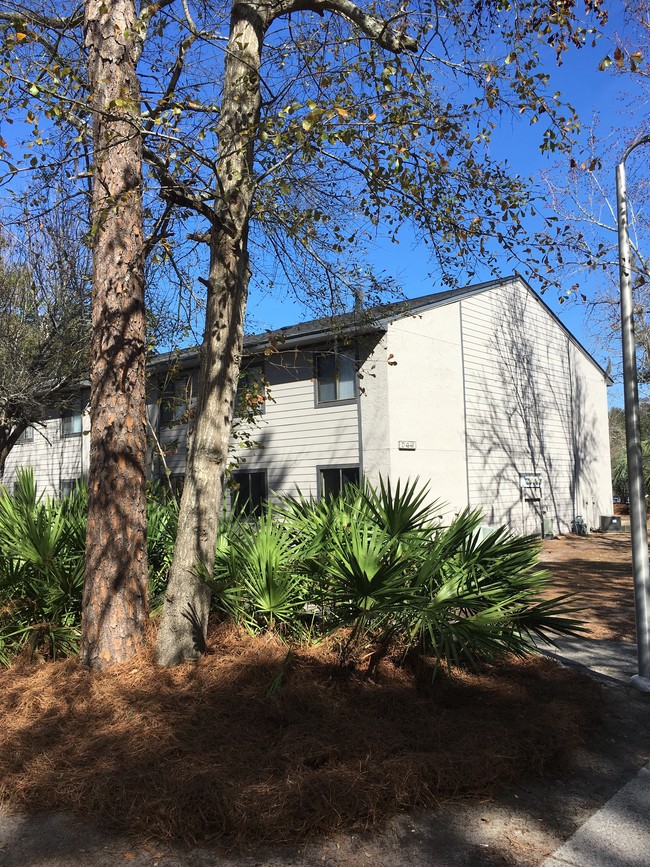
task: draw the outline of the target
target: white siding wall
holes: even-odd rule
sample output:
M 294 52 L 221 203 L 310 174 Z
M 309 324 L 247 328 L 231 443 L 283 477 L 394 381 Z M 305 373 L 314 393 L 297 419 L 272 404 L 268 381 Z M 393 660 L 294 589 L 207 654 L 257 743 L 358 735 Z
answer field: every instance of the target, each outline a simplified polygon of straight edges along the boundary
M 537 299 L 517 281 L 461 301 L 467 425 L 469 504 L 483 508 L 489 524 L 507 523 L 520 531 L 540 533 L 543 515 L 552 518 L 555 531 L 567 532 L 575 515 L 582 514 L 591 526 L 598 526 L 599 515 L 611 513 L 611 486 L 609 477 L 607 410 L 604 378 Z M 538 473 L 542 479 L 541 502 L 534 502 L 531 491 L 522 491 L 519 480 L 523 473 Z
M 268 493 L 296 494 L 299 490 L 306 496 L 317 495 L 317 467 L 356 465 L 360 463 L 358 409 L 357 402 L 316 406 L 313 355 L 298 351 L 275 352 L 265 360 L 265 374 L 270 386 L 271 400 L 267 401 L 264 414 L 259 417 L 257 426 L 251 429 L 251 439 L 259 444 L 253 448 L 242 448 L 237 437 L 231 441 L 231 448 L 243 471 L 266 470 Z M 167 463 L 172 474 L 183 473 L 186 459 L 187 425 L 176 425 L 170 428 L 161 427 L 159 437 L 168 452 Z
M 361 465 L 363 475 L 375 484 L 380 476 L 429 481 L 432 497 L 446 501 L 450 513 L 468 505 L 482 507 L 488 524 L 508 523 L 515 530 L 540 532 L 543 513 L 553 519 L 555 531 L 567 531 L 575 514 L 582 514 L 590 526 L 598 526 L 600 515 L 612 512 L 605 378 L 538 300 L 517 281 L 393 322 L 381 338 L 368 338 L 360 351 L 360 400 L 316 406 L 313 352 L 282 350 L 265 358 L 265 372 L 272 394 L 252 436 L 260 446 L 243 450 L 236 439 L 231 443 L 243 470 L 266 470 L 269 493 L 317 495 L 319 467 Z M 56 495 L 63 481 L 87 473 L 89 436 L 61 438 L 61 418 L 48 418 L 32 443 L 17 445 L 8 458 L 4 482 L 11 488 L 17 466 L 33 465 L 40 491 Z M 167 453 L 167 464 L 173 475 L 185 470 L 187 425 L 157 426 L 156 389 L 149 387 L 150 418 Z M 518 481 L 525 472 L 542 476 L 542 501 L 529 503 Z M 400 440 L 415 442 L 415 450 L 399 449 Z
M 61 437 L 61 419 L 58 414 L 47 419 L 34 429 L 34 437 L 32 442 L 20 443 L 14 447 L 7 459 L 4 478 L 4 483 L 9 490 L 13 489 L 17 470 L 24 466 L 31 466 L 34 470 L 38 491 L 48 496 L 58 496 L 63 480 L 75 480 L 87 472 L 87 461 L 89 422 L 88 414 L 84 413 L 82 417 L 84 434 L 80 436 Z
M 287 351 L 273 354 L 266 359 L 265 374 L 269 382 L 272 400 L 268 401 L 257 431 L 253 431 L 253 437 L 262 447 L 251 450 L 236 449 L 246 460 L 241 469 L 248 470 L 267 469 L 268 492 L 294 494 L 299 490 L 306 496 L 317 494 L 317 467 L 351 465 L 359 464 L 359 428 L 357 403 L 335 404 L 316 406 L 313 355 L 309 353 Z

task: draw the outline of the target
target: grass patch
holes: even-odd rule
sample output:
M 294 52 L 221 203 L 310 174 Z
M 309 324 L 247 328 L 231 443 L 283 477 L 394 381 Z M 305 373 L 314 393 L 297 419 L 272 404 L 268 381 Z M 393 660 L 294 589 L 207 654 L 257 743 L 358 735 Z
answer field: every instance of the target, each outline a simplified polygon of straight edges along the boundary
M 360 668 L 338 666 L 335 639 L 312 648 L 288 647 L 271 633 L 258 637 L 224 624 L 209 633 L 209 654 L 197 663 L 169 670 L 156 668 L 149 650 L 130 664 L 99 673 L 84 671 L 73 658 L 49 664 L 20 662 L 0 674 L 0 795 L 6 807 L 25 812 L 62 809 L 135 836 L 177 837 L 189 843 L 218 836 L 225 845 L 250 846 L 264 843 L 299 842 L 349 826 L 369 827 L 400 810 L 434 805 L 445 799 L 486 797 L 522 775 L 541 775 L 561 765 L 599 714 L 598 687 L 580 675 L 542 658 L 512 659 L 474 671 L 442 671 L 431 681 L 432 658 L 401 666 L 389 655 L 368 678 Z

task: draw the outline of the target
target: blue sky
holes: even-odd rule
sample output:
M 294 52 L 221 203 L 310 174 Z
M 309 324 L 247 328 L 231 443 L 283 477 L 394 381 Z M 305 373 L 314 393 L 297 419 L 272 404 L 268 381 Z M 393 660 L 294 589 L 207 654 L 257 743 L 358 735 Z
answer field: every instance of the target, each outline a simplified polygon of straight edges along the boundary
M 604 72 L 597 69 L 601 60 L 613 51 L 612 35 L 625 29 L 617 3 L 613 5 L 604 36 L 593 46 L 567 50 L 560 68 L 551 61 L 543 69 L 551 75 L 550 90 L 561 92 L 563 98 L 575 107 L 584 126 L 588 125 L 596 114 L 599 119 L 599 132 L 604 137 L 620 138 L 621 153 L 629 142 L 630 130 L 644 121 L 642 116 L 635 120 L 628 108 L 634 97 L 634 83 L 630 75 L 615 74 L 613 66 Z M 431 275 L 431 266 L 424 248 L 416 243 L 413 236 L 404 230 L 399 246 L 376 238 L 373 252 L 376 267 L 397 278 L 408 297 L 416 297 L 442 288 Z M 561 173 L 564 164 L 568 168 L 569 157 L 544 156 L 539 152 L 540 125 L 533 126 L 508 118 L 496 132 L 492 145 L 492 155 L 508 162 L 517 173 L 540 177 L 540 173 L 553 167 Z M 543 299 L 604 367 L 610 354 L 600 347 L 590 326 L 586 305 L 582 302 L 560 303 L 556 294 L 548 290 Z M 309 312 L 294 302 L 263 297 L 252 292 L 249 304 L 251 327 L 255 330 L 279 326 L 309 317 Z M 589 296 L 594 287 L 588 275 L 580 275 L 581 290 Z M 621 389 L 615 385 L 610 391 L 610 404 L 615 405 L 622 403 Z M 604 166 L 604 177 L 610 171 L 613 186 L 615 167 L 614 162 L 610 167 Z M 478 274 L 474 282 L 490 278 L 488 271 L 484 275 Z M 635 158 L 644 159 L 639 153 Z
M 615 75 L 613 66 L 604 72 L 597 69 L 604 55 L 613 53 L 612 35 L 624 28 L 619 2 L 611 2 L 610 20 L 603 36 L 594 47 L 588 45 L 581 49 L 570 48 L 564 55 L 563 63 L 559 68 L 554 62 L 552 53 L 548 51 L 548 63 L 543 69 L 551 75 L 550 91 L 560 91 L 564 99 L 574 105 L 584 124 L 589 124 L 596 112 L 600 118 L 600 134 L 620 138 L 620 153 L 630 141 L 630 130 L 643 124 L 643 111 L 647 106 L 640 104 L 639 118 L 635 119 L 628 111 L 634 85 L 631 75 Z M 370 251 L 375 269 L 397 279 L 407 297 L 415 297 L 445 288 L 431 275 L 432 267 L 424 247 L 415 243 L 414 236 L 404 230 L 399 246 L 377 236 Z M 508 162 L 514 171 L 525 176 L 538 175 L 556 162 L 568 168 L 568 157 L 563 157 L 563 163 L 555 157 L 543 156 L 539 150 L 542 124 L 532 126 L 508 117 L 495 132 L 491 147 L 493 156 Z M 257 289 L 253 278 L 249 307 L 249 328 L 256 331 L 276 327 L 311 317 L 310 311 L 291 299 L 267 296 Z M 560 304 L 556 295 L 549 290 L 543 298 L 600 363 L 606 365 L 608 353 L 601 350 L 588 324 L 585 304 Z M 16 129 L 2 124 L 1 133 L 10 140 L 16 133 Z M 621 389 L 616 387 L 611 392 L 611 403 L 621 403 Z M 593 287 L 588 278 L 580 278 L 581 286 L 588 294 Z M 640 151 L 634 156 L 635 162 L 648 164 L 648 154 L 642 155 Z M 477 273 L 473 283 L 492 276 L 486 269 L 485 274 Z M 605 175 L 614 179 L 614 163 L 605 169 Z M 513 271 L 504 267 L 504 274 Z

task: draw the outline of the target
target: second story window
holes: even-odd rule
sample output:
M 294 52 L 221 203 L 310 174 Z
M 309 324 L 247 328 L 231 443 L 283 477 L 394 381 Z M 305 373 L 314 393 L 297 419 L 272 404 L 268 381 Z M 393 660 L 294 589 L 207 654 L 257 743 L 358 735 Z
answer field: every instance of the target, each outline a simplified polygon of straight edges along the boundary
M 62 413 L 61 430 L 61 436 L 64 438 L 81 436 L 82 432 L 82 416 L 80 410 L 67 410 Z
M 196 395 L 195 374 L 189 374 L 165 383 L 160 405 L 160 425 L 169 427 L 179 424 L 183 424 L 189 421 L 190 413 L 196 402 Z
M 331 352 L 316 355 L 317 397 L 317 403 L 321 404 L 353 400 L 356 396 L 356 363 L 352 353 Z
M 17 441 L 18 444 L 29 443 L 33 442 L 34 438 L 34 430 L 30 425 L 21 433 Z

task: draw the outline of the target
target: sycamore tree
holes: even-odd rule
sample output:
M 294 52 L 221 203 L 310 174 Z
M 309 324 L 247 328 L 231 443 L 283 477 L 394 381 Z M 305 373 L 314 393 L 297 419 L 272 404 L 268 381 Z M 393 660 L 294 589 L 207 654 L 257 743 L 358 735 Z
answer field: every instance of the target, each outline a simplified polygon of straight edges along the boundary
M 106 79 L 93 73 L 92 59 L 100 44 L 86 32 L 85 51 L 75 9 L 48 19 L 42 8 L 0 4 L 0 20 L 5 20 L 5 93 L 18 109 L 40 114 L 30 141 L 32 154 L 48 136 L 74 128 L 76 139 L 94 139 L 94 163 L 117 142 L 141 142 L 145 176 L 96 204 L 96 213 L 122 214 L 121 243 L 137 224 L 139 209 L 134 190 L 142 189 L 146 230 L 142 251 L 169 263 L 171 274 L 189 245 L 206 244 L 206 271 L 196 277 L 204 291 L 205 323 L 197 401 L 174 559 L 158 641 L 158 661 L 168 665 L 197 655 L 207 623 L 209 591 L 197 574 L 212 567 L 242 349 L 243 325 L 251 274 L 265 273 L 337 311 L 357 292 L 381 285 L 366 263 L 364 247 L 379 234 L 397 240 L 400 227 L 408 222 L 429 247 L 437 270 L 448 283 L 460 272 L 470 277 L 477 264 L 500 266 L 504 252 L 522 268 L 543 274 L 550 251 L 534 249 L 523 225 L 535 208 L 529 183 L 490 157 L 492 132 L 504 116 L 520 116 L 539 126 L 542 150 L 563 147 L 577 124 L 573 112 L 547 91 L 543 62 L 588 38 L 588 30 L 577 18 L 573 0 L 552 3 L 545 0 L 411 3 L 386 0 L 358 4 L 347 0 L 260 0 L 207 4 L 198 0 L 165 0 L 145 5 L 103 34 L 108 39 L 123 39 L 129 77 L 102 102 L 96 94 Z M 603 17 L 599 0 L 590 0 L 579 9 L 595 23 Z M 119 376 L 124 365 L 105 358 L 103 376 Z M 99 121 L 114 132 L 102 146 L 96 133 Z M 115 4 L 98 4 L 97 16 L 107 16 Z M 110 311 L 103 311 L 98 323 L 110 321 Z M 132 343 L 131 366 L 140 349 Z M 121 509 L 130 508 L 131 499 L 122 497 Z M 89 123 L 89 104 L 95 124 L 94 136 Z

